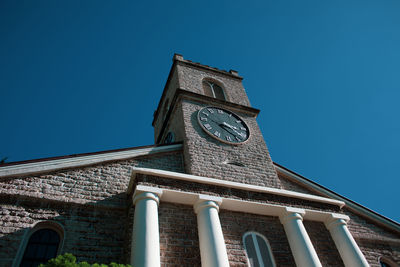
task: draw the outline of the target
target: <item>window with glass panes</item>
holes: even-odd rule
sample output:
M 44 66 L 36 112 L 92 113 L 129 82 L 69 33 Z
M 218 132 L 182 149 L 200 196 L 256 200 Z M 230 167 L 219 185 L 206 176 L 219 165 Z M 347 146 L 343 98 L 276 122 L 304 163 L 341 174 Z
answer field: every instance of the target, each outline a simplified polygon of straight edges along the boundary
M 273 257 L 271 249 L 269 244 L 266 238 L 260 234 L 253 232 L 247 232 L 243 237 L 244 246 L 250 267 L 272 267 L 276 266 Z
M 60 237 L 58 233 L 51 229 L 41 229 L 34 232 L 30 237 L 25 250 L 20 266 L 23 267 L 36 267 L 41 263 L 45 263 L 50 259 L 56 256 L 60 241 Z
M 225 95 L 223 89 L 218 85 L 210 81 L 205 80 L 204 82 L 203 80 L 203 85 L 204 93 L 208 96 L 223 100 L 227 99 L 225 97 Z

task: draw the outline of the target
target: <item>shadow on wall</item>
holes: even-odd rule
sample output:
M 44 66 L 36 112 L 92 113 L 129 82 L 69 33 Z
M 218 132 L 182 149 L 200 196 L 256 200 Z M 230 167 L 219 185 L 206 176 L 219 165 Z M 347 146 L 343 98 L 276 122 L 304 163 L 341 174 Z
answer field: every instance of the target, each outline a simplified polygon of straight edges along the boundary
M 131 232 L 134 211 L 129 202 L 125 193 L 120 193 L 96 202 L 81 203 L 50 200 L 28 196 L 0 196 L 1 209 L 0 213 L 2 226 L 0 228 L 0 266 L 17 266 L 23 256 L 29 237 L 40 228 L 46 228 L 46 224 L 52 230 L 54 225 L 60 225 L 63 229 L 63 237 L 57 254 L 72 253 L 77 257 L 77 261 L 95 262 L 109 264 L 110 262 L 129 263 L 130 255 Z
M 180 150 L 169 153 L 138 157 L 130 160 L 109 162 L 75 169 L 68 169 L 31 176 L 0 178 L 0 266 L 11 266 L 18 253 L 23 254 L 25 240 L 32 234 L 32 228 L 38 223 L 44 221 L 53 221 L 61 225 L 64 230 L 64 242 L 60 253 L 68 252 L 74 254 L 78 261 L 109 263 L 111 262 L 128 263 L 130 258 L 130 242 L 133 219 L 133 207 L 127 197 L 126 192 L 130 178 L 132 166 L 163 169 L 183 172 L 182 156 Z

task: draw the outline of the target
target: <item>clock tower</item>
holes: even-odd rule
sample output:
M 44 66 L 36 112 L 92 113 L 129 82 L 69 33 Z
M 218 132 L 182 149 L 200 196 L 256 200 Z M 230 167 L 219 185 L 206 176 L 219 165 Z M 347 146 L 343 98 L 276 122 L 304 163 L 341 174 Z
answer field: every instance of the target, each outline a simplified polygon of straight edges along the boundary
M 249 101 L 242 83 L 243 78 L 234 70 L 227 71 L 221 70 L 184 59 L 181 55 L 175 54 L 173 58 L 173 64 L 157 109 L 154 115 L 153 123 L 155 134 L 155 140 L 156 144 L 176 142 L 183 142 L 185 171 L 189 174 L 236 182 L 277 188 L 281 188 L 281 184 L 274 167 L 264 140 L 256 120 L 259 110 L 252 108 Z

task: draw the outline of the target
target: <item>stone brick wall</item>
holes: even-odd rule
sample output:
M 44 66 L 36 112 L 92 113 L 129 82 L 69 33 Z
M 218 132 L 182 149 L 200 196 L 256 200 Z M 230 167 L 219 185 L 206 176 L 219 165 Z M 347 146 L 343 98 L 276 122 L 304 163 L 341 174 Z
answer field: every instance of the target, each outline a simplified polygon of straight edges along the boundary
M 182 61 L 178 60 L 172 70 L 171 76 L 166 87 L 164 96 L 160 100 L 158 114 L 154 123 L 154 128 L 155 142 L 159 135 L 167 112 L 177 88 L 204 95 L 202 82 L 205 78 L 217 81 L 223 88 L 228 101 L 246 106 L 251 106 L 242 84 L 241 79 L 235 78 L 230 75 L 224 74 L 198 67 L 188 64 L 186 60 Z M 177 139 L 177 141 L 181 141 L 181 139 Z
M 228 101 L 246 106 L 250 106 L 250 103 L 241 81 L 241 79 L 236 78 L 213 71 L 179 62 L 177 66 L 178 71 L 179 83 L 181 89 L 187 90 L 195 93 L 204 95 L 202 81 L 206 78 L 218 81 L 218 84 L 221 84 L 223 88 Z
M 348 227 L 367 260 L 370 264 L 372 266 L 380 267 L 379 260 L 380 256 L 385 256 L 395 262 L 400 266 L 400 235 L 381 226 L 373 222 L 367 218 L 361 216 L 345 208 L 344 211 L 350 217 L 350 221 L 348 223 Z
M 197 231 L 197 219 L 192 206 L 181 205 L 166 203 L 161 203 L 159 207 L 160 248 L 162 266 L 201 266 L 200 257 L 198 232 Z
M 74 169 L 69 169 L 38 175 L 19 177 L 0 178 L 0 260 L 0 266 L 11 266 L 11 262 L 16 256 L 19 248 L 23 240 L 24 234 L 40 221 L 47 220 L 59 222 L 65 228 L 65 242 L 61 253 L 70 252 L 75 254 L 80 261 L 85 260 L 90 262 L 97 261 L 108 263 L 112 261 L 120 262 L 126 260 L 124 252 L 125 244 L 126 232 L 130 231 L 127 225 L 130 204 L 126 194 L 127 187 L 129 183 L 131 170 L 133 166 L 153 168 L 179 172 L 183 172 L 183 163 L 181 151 L 141 157 L 133 159 L 106 163 L 93 166 Z
M 350 218 L 348 225 L 349 230 L 356 236 L 376 237 L 389 238 L 400 238 L 398 233 L 395 233 L 388 230 L 381 226 L 380 226 L 364 217 L 362 217 L 356 214 L 345 208 L 344 210 L 345 212 Z
M 176 68 L 172 70 L 171 77 L 169 82 L 167 85 L 164 97 L 163 96 L 160 100 L 159 107 L 159 113 L 155 121 L 154 122 L 154 132 L 155 142 L 157 141 L 156 139 L 160 133 L 161 129 L 172 100 L 176 91 L 176 89 L 180 87 L 179 85 L 178 74 L 177 69 Z
M 397 264 L 397 266 L 400 266 L 400 241 L 398 238 L 396 242 L 381 241 L 374 239 L 370 240 L 364 239 L 358 239 L 357 237 L 356 241 L 366 258 L 371 267 L 381 267 L 379 261 L 382 256 L 388 259 L 392 262 Z
M 21 244 L 23 237 L 32 226 L 43 220 L 57 221 L 65 228 L 65 241 L 62 253 L 69 252 L 74 253 L 80 261 L 99 262 L 108 263 L 112 261 L 127 263 L 130 259 L 131 234 L 134 210 L 126 193 L 126 189 L 130 176 L 130 167 L 136 166 L 162 169 L 183 172 L 181 151 L 127 160 L 106 163 L 89 167 L 67 170 L 32 176 L 1 179 L 0 184 L 0 266 L 10 266 Z M 248 231 L 255 231 L 263 235 L 269 240 L 277 266 L 294 266 L 294 260 L 282 225 L 277 217 L 254 215 L 220 210 L 220 218 L 231 266 L 245 266 L 247 261 L 243 247 L 242 236 Z M 196 217 L 192 206 L 180 205 L 161 202 L 159 209 L 161 261 L 163 266 L 200 266 L 200 258 Z M 385 256 L 400 264 L 400 248 L 399 235 L 345 209 L 346 214 L 350 216 L 349 228 L 372 267 L 378 265 L 379 256 Z M 277 198 L 268 194 L 262 194 L 173 180 L 152 176 L 138 175 L 137 183 L 173 189 L 219 196 L 328 211 L 341 212 L 335 207 L 292 199 Z M 306 229 L 323 265 L 328 266 L 342 266 L 343 264 L 328 231 L 323 224 L 318 222 L 304 221 Z
M 256 185 L 280 188 L 280 182 L 274 167 L 262 135 L 255 119 L 245 114 L 238 114 L 246 123 L 250 130 L 250 136 L 246 143 L 238 145 L 233 145 L 225 144 L 216 140 L 211 137 L 202 129 L 197 120 L 197 111 L 206 105 L 197 103 L 187 100 L 183 100 L 182 106 L 185 129 L 184 153 L 185 165 L 188 173 L 203 176 Z M 227 162 L 232 161 L 238 162 L 244 165 L 243 167 L 234 165 Z
M 231 198 L 274 204 L 317 210 L 342 213 L 338 207 L 325 204 L 316 203 L 290 198 L 284 198 L 270 195 L 219 187 L 161 178 L 153 176 L 139 175 L 137 178 L 137 183 L 145 185 L 217 196 Z M 267 237 L 273 247 L 272 241 L 280 244 L 286 240 L 286 233 L 276 230 L 278 228 L 284 229 L 277 217 L 263 216 L 231 212 L 224 210 L 220 210 L 220 217 L 228 250 L 232 250 L 229 255 L 232 266 L 241 265 L 243 260 L 242 241 L 242 237 L 245 232 L 252 230 L 260 233 Z M 379 225 L 344 208 L 344 212 L 351 217 L 348 227 L 370 264 L 377 263 L 380 256 L 384 255 L 396 262 L 400 263 L 400 237 L 398 233 L 394 233 Z M 323 266 L 343 266 L 343 263 L 329 232 L 322 222 L 318 222 L 305 220 L 304 224 Z M 271 232 L 278 233 L 282 240 L 275 239 L 275 241 L 270 240 L 269 234 L 264 234 L 270 225 L 276 225 Z M 236 237 L 229 231 L 236 231 Z M 187 209 L 192 213 L 192 206 Z M 285 266 L 293 266 L 290 262 Z M 286 260 L 286 255 L 281 257 Z M 281 263 L 283 267 L 286 263 Z M 275 222 L 271 224 L 271 220 Z M 252 223 L 255 221 L 259 223 Z
M 254 192 L 218 186 L 214 186 L 198 183 L 182 181 L 178 181 L 170 179 L 146 175 L 137 175 L 136 180 L 136 184 L 144 185 L 181 191 L 194 193 L 235 199 L 239 199 L 245 201 L 251 201 L 263 203 L 287 206 L 317 210 L 331 212 L 341 212 L 339 207 L 335 205 L 324 204 L 317 202 L 270 194 L 264 193 Z
M 183 112 L 181 106 L 181 102 L 177 103 L 173 110 L 170 118 L 166 127 L 166 128 L 163 133 L 163 137 L 164 139 L 168 132 L 173 132 L 175 136 L 175 142 L 180 142 L 184 141 L 184 132 L 183 130 L 184 126 L 182 122 L 183 122 Z
M 331 237 L 329 232 L 325 226 L 324 223 L 320 222 L 310 221 L 304 220 L 303 223 L 309 236 L 319 258 L 321 262 L 322 266 L 336 266 L 334 267 L 344 266 L 344 264 L 334 242 Z
M 249 231 L 255 231 L 265 236 L 269 241 L 272 251 L 277 266 L 295 266 L 294 258 L 291 253 L 290 248 L 283 226 L 277 217 L 255 215 L 253 214 L 244 214 L 242 213 L 225 211 L 221 210 L 220 215 L 221 224 L 227 248 L 228 256 L 230 262 L 230 266 L 247 266 L 247 258 L 245 254 L 244 247 L 242 239 L 244 234 Z
M 29 231 L 31 226 L 41 221 L 48 221 L 57 222 L 63 226 L 64 230 L 64 245 L 62 248 L 62 253 L 68 252 L 73 254 L 81 261 L 110 263 L 112 261 L 117 262 L 121 262 L 123 254 L 125 239 L 124 235 L 118 234 L 121 229 L 125 229 L 126 215 L 124 209 L 119 208 L 111 209 L 87 205 L 81 205 L 52 201 L 38 200 L 33 202 L 31 198 L 22 199 L 20 198 L 10 198 L 6 199 L 2 198 L 1 220 L 0 255 L 0 266 L 11 266 L 14 259 L 24 237 Z
M 280 180 L 282 187 L 282 189 L 303 193 L 309 194 L 322 196 L 323 195 L 313 190 L 306 188 L 297 182 L 282 174 L 278 172 L 278 176 Z

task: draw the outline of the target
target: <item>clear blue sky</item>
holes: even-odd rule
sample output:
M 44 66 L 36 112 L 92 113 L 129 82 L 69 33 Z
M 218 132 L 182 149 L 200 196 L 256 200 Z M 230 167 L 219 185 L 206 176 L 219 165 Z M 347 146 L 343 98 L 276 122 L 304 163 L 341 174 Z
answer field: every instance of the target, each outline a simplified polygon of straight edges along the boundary
M 244 84 L 253 107 L 261 110 L 258 120 L 274 161 L 390 218 L 400 221 L 399 209 L 400 125 L 400 1 L 359 0 L 332 1 L 178 1 L 10 1 L 2 0 L 0 4 L 0 108 L 1 115 L 0 158 L 8 156 L 8 162 L 153 144 L 152 116 L 162 92 L 171 65 L 173 52 L 182 54 L 187 59 L 224 69 L 236 69 L 244 78 Z

